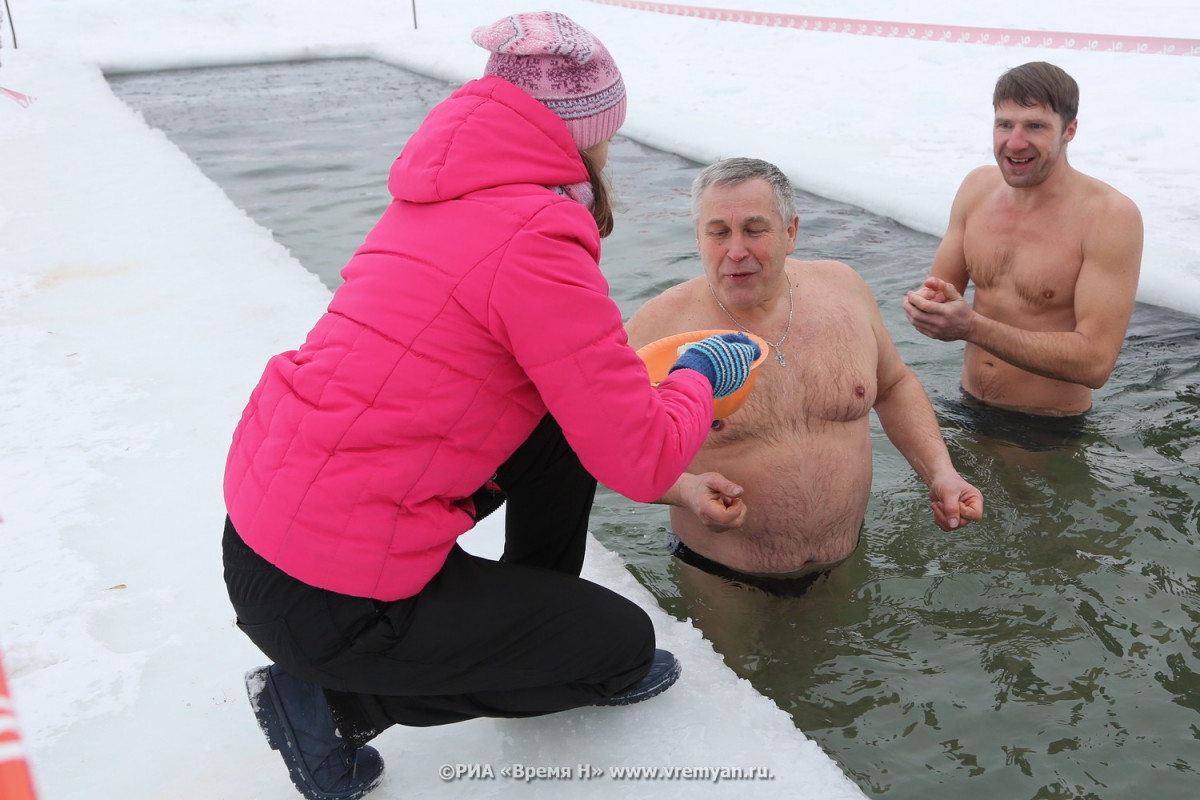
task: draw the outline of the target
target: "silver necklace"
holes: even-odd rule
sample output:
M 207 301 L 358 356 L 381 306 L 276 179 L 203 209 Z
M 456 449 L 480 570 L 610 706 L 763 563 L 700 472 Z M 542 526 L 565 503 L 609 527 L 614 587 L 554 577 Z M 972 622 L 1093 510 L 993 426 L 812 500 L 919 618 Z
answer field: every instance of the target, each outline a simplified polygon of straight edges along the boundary
M 780 347 L 789 335 L 793 317 L 794 308 L 791 282 L 785 271 L 784 275 L 788 285 L 789 313 L 787 324 L 784 333 L 777 342 L 771 342 L 760 336 L 769 346 L 775 350 L 777 360 L 780 366 L 787 366 L 784 354 Z M 720 309 L 743 330 L 754 333 L 725 307 L 717 296 L 712 284 L 708 283 L 710 292 Z

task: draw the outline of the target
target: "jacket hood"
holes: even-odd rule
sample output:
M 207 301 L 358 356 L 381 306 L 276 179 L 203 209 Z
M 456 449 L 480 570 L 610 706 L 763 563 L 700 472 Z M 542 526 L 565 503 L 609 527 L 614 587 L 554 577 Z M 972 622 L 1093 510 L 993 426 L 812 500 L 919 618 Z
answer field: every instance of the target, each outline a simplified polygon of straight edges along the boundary
M 504 79 L 490 76 L 465 84 L 431 111 L 415 134 L 411 137 L 390 170 L 389 191 L 397 199 L 421 204 L 458 198 L 478 190 L 513 184 L 567 185 L 588 180 L 586 168 L 564 121 L 527 93 Z

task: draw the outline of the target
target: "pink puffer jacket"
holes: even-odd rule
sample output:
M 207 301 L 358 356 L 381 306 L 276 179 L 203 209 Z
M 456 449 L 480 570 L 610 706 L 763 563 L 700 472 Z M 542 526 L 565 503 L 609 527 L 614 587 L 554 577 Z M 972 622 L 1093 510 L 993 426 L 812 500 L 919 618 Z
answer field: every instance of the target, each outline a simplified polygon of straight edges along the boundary
M 512 83 L 491 77 L 468 83 L 433 110 L 392 167 L 389 185 L 394 201 L 343 271 L 344 282 L 300 349 L 271 358 L 234 434 L 223 484 L 227 508 L 236 529 L 255 551 L 300 581 L 341 593 L 388 600 L 415 595 L 438 570 L 456 538 L 474 525 L 470 497 L 522 443 L 549 410 L 584 464 L 600 482 L 637 501 L 654 501 L 669 488 L 697 453 L 712 422 L 711 389 L 700 373 L 680 369 L 653 391 L 641 361 L 627 343 L 619 311 L 598 268 L 599 237 L 589 210 L 545 187 L 586 181 L 586 171 L 564 123 Z

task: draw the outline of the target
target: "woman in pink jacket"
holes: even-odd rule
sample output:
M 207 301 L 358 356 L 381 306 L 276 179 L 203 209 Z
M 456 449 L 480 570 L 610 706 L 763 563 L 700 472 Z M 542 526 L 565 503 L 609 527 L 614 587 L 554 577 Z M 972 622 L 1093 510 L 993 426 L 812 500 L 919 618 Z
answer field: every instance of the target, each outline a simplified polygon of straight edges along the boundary
M 650 620 L 634 603 L 579 577 L 596 480 L 638 501 L 656 501 L 696 455 L 712 422 L 712 399 L 740 388 L 758 349 L 740 335 L 710 339 L 687 351 L 656 391 L 626 335 L 599 268 L 600 238 L 612 229 L 612 212 L 600 173 L 625 112 L 625 85 L 607 50 L 592 35 L 559 13 L 518 14 L 474 31 L 473 40 L 491 52 L 484 78 L 467 83 L 432 111 L 391 168 L 393 202 L 342 272 L 345 281 L 301 347 L 270 359 L 234 434 L 225 475 L 224 573 L 240 627 L 274 663 L 246 675 L 252 706 L 272 748 L 279 750 L 298 789 L 309 798 L 359 798 L 382 779 L 383 761 L 366 742 L 390 725 L 437 725 L 481 716 L 526 717 L 585 705 L 634 703 L 666 689 L 680 673 L 674 656 L 656 648 Z M 503 502 L 506 546 L 499 562 L 468 555 L 455 540 Z

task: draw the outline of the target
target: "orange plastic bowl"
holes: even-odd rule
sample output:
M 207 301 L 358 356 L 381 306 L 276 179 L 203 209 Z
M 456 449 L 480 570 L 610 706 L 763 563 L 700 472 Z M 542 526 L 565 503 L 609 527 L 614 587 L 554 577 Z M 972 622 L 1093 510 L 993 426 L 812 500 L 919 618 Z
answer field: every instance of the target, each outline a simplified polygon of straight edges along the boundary
M 735 330 L 701 330 L 676 334 L 644 345 L 636 351 L 648 368 L 651 383 L 656 386 L 666 377 L 670 368 L 678 360 L 679 350 L 683 345 L 716 335 L 740 332 Z M 743 331 L 739 331 L 757 343 L 761 351 L 760 356 L 752 363 L 750 375 L 741 388 L 731 394 L 719 399 L 714 399 L 714 419 L 721 419 L 735 412 L 743 405 L 751 390 L 758 367 L 768 355 L 768 344 L 756 335 Z

